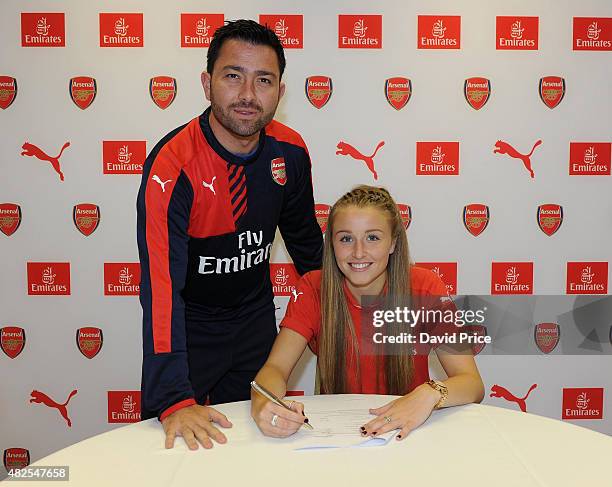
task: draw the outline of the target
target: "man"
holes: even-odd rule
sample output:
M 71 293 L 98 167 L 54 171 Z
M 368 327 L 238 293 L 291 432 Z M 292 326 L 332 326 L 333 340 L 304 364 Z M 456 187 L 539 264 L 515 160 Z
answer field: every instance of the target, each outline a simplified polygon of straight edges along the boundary
M 138 243 L 142 274 L 140 299 L 143 309 L 142 419 L 158 416 L 166 434 L 166 448 L 173 448 L 175 436 L 182 436 L 190 449 L 213 447 L 212 439 L 223 444 L 227 439 L 212 423 L 230 428 L 229 420 L 215 409 L 203 405 L 208 399 L 211 404 L 250 399 L 250 383 L 266 360 L 277 332 L 269 270 L 270 253 L 277 226 L 300 274 L 321 267 L 322 236 L 315 218 L 309 155 L 299 134 L 272 119 L 286 86 L 281 82 L 285 61 L 282 44 L 271 30 L 249 20 L 239 20 L 218 28 L 208 49 L 207 72 L 202 74 L 202 85 L 211 106 L 200 116 L 167 134 L 148 155 L 138 196 Z

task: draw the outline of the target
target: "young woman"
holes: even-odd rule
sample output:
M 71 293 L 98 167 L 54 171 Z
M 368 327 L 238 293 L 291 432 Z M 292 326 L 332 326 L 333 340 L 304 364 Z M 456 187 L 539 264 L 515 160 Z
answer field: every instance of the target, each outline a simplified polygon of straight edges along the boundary
M 384 294 L 390 296 L 447 296 L 446 288 L 438 276 L 431 271 L 410 265 L 407 238 L 397 206 L 388 192 L 382 188 L 359 186 L 339 199 L 331 209 L 326 230 L 322 271 L 311 271 L 302 277 L 290 302 L 279 333 L 267 361 L 256 377 L 256 381 L 280 397 L 285 396 L 288 377 L 308 344 L 318 357 L 318 371 L 322 393 L 355 393 L 400 395 L 401 397 L 369 412 L 376 416 L 361 428 L 361 434 L 373 436 L 400 428 L 397 440 L 401 439 L 424 422 L 435 408 L 482 401 L 484 387 L 472 355 L 446 352 L 438 348 L 436 353 L 448 377 L 444 383 L 429 380 L 427 354 L 413 355 L 409 347 L 405 347 L 405 353 L 382 356 L 360 354 L 361 324 L 360 297 Z M 303 404 L 292 400 L 290 412 L 252 391 L 252 416 L 265 436 L 286 437 L 296 432 L 307 419 L 304 414 Z

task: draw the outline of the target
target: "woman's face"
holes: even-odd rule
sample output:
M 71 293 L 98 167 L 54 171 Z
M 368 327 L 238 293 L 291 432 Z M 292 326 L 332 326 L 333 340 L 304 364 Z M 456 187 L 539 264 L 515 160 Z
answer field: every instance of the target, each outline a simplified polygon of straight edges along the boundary
M 345 276 L 349 288 L 355 297 L 359 297 L 363 295 L 377 295 L 382 291 L 386 278 L 386 270 L 390 254 L 394 251 L 395 245 L 390 221 L 385 212 L 375 208 L 361 208 L 349 206 L 336 211 L 334 219 L 332 232 L 334 253 L 338 267 Z

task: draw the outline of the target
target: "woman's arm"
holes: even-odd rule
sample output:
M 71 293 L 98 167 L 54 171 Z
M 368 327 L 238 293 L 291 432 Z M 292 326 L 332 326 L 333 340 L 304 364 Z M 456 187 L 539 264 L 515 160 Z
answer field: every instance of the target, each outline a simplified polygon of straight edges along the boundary
M 285 395 L 288 378 L 307 345 L 306 339 L 298 333 L 290 329 L 283 327 L 276 338 L 272 349 L 266 362 L 255 378 L 256 382 L 281 398 Z M 261 431 L 267 436 L 286 437 L 296 432 L 304 422 L 303 404 L 293 401 L 292 412 L 269 401 L 252 389 L 251 394 L 251 414 Z M 272 426 L 272 419 L 275 414 L 279 417 Z
M 401 429 L 396 439 L 401 440 L 427 420 L 441 397 L 441 393 L 437 391 L 428 384 L 421 384 L 408 394 L 375 409 L 370 409 L 370 413 L 378 416 L 362 427 L 362 435 L 368 435 L 375 436 L 396 429 Z M 448 377 L 443 383 L 448 388 L 448 395 L 442 406 L 446 407 L 482 401 L 484 395 L 484 387 L 472 354 L 458 354 L 436 349 L 436 353 Z

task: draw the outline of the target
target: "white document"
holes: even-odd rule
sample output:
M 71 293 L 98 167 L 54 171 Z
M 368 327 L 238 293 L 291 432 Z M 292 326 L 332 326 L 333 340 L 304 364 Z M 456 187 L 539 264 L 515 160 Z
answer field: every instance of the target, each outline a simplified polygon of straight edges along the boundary
M 376 417 L 368 412 L 368 407 L 374 407 L 374 404 L 367 405 L 361 400 L 350 401 L 345 400 L 343 409 L 322 406 L 322 408 L 315 409 L 311 407 L 306 410 L 307 416 L 314 429 L 313 431 L 302 427 L 294 436 L 293 447 L 297 450 L 304 450 L 330 448 L 364 447 L 381 446 L 386 445 L 397 433 L 396 429 L 374 438 L 361 436 L 359 428 Z

